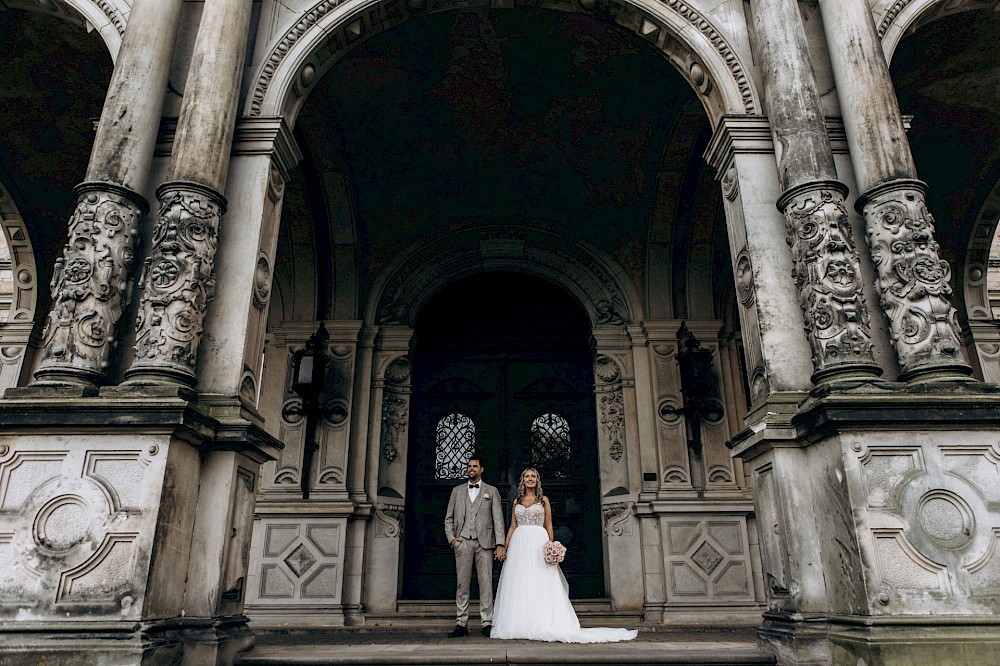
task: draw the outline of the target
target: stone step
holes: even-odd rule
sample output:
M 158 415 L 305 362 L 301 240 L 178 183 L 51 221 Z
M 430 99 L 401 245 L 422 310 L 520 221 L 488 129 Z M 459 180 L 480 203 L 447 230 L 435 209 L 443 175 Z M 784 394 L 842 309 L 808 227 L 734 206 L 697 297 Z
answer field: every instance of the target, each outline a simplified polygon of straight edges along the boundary
M 690 630 L 641 628 L 636 640 L 622 643 L 580 645 L 517 640 L 491 640 L 480 635 L 478 625 L 470 625 L 470 636 L 451 640 L 446 635 L 447 629 L 432 627 L 396 629 L 358 627 L 302 631 L 257 631 L 255 648 L 238 656 L 235 663 L 244 666 L 285 665 L 317 666 L 336 665 L 397 665 L 502 664 L 508 666 L 534 664 L 610 664 L 726 665 L 731 666 L 776 664 L 774 656 L 758 647 L 754 631 L 749 629 Z

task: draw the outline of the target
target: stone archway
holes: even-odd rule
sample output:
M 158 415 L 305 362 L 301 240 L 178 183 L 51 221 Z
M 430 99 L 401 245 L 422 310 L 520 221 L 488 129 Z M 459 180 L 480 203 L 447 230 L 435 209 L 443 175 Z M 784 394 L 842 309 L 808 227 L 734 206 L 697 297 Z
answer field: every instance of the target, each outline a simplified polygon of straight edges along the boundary
M 408 481 L 410 430 L 413 426 L 412 328 L 422 307 L 443 288 L 473 274 L 505 270 L 538 277 L 563 289 L 582 306 L 594 339 L 591 382 L 594 403 L 601 520 L 603 527 L 604 586 L 609 597 L 606 611 L 637 612 L 642 609 L 643 591 L 630 577 L 641 568 L 638 527 L 634 526 L 636 480 L 640 476 L 638 424 L 634 405 L 653 399 L 649 395 L 637 396 L 631 349 L 620 346 L 628 323 L 642 318 L 641 300 L 623 276 L 622 268 L 600 250 L 534 229 L 506 227 L 485 232 L 469 230 L 436 239 L 397 259 L 376 283 L 366 320 L 380 331 L 374 354 L 372 411 L 382 416 L 377 430 L 369 431 L 370 466 L 369 477 L 377 489 L 375 539 L 366 565 L 365 606 L 370 617 L 396 613 L 400 583 L 384 572 L 402 572 L 400 543 L 409 495 Z
M 449 2 L 431 3 L 426 0 L 383 0 L 375 4 L 362 0 L 339 3 L 335 0 L 317 0 L 275 41 L 253 80 L 244 112 L 251 116 L 284 116 L 291 126 L 312 88 L 346 51 L 372 36 L 415 16 L 458 8 L 468 8 L 470 4 Z M 605 5 L 594 0 L 582 0 L 578 3 L 568 2 L 552 9 L 586 14 L 616 23 L 636 34 L 664 54 L 697 93 L 714 125 L 724 113 L 752 114 L 761 112 L 760 97 L 739 56 L 710 18 L 682 0 L 672 0 L 652 6 L 624 0 Z M 490 6 L 485 0 L 471 6 Z
M 0 224 L 9 259 L 10 293 L 4 295 L 10 297 L 10 307 L 6 317 L 0 321 L 0 335 L 5 343 L 0 349 L 0 389 L 19 385 L 30 365 L 29 342 L 34 324 L 37 301 L 37 276 L 34 251 L 25 222 L 6 188 L 0 183 Z

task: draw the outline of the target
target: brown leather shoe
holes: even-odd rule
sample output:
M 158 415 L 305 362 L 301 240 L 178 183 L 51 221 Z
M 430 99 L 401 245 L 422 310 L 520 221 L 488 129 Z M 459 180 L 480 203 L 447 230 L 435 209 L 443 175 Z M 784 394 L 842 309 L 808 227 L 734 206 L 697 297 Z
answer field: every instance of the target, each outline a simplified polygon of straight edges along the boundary
M 464 637 L 468 635 L 468 631 L 466 627 L 461 625 L 456 625 L 452 631 L 448 633 L 448 637 L 452 638 L 459 637 Z

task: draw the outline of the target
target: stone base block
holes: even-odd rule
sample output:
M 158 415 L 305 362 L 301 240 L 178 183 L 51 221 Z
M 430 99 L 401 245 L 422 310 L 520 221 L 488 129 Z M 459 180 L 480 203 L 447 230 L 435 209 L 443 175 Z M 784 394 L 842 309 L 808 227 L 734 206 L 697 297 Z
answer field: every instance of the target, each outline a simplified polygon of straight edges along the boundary
M 982 618 L 979 624 L 973 617 L 960 624 L 946 624 L 931 618 L 897 618 L 891 623 L 871 625 L 824 621 L 790 621 L 767 619 L 758 633 L 758 644 L 775 654 L 779 666 L 964 666 L 971 664 L 993 664 L 1000 653 L 1000 625 L 992 618 Z
M 223 665 L 233 664 L 237 654 L 253 648 L 253 637 L 246 625 L 247 618 L 240 617 L 223 621 L 210 621 L 204 624 L 192 623 L 185 626 L 156 624 L 75 622 L 64 625 L 36 623 L 9 624 L 0 628 L 0 664 L 7 666 L 37 666 L 41 664 L 59 664 L 63 666 L 90 666 L 94 664 L 105 666 L 174 666 L 178 664 Z

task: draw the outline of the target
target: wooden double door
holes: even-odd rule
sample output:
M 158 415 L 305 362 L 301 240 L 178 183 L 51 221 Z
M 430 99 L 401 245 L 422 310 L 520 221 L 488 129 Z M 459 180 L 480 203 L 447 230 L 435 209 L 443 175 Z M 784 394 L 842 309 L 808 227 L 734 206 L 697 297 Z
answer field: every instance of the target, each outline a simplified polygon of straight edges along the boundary
M 529 351 L 457 354 L 444 352 L 414 354 L 406 513 L 403 535 L 404 565 L 401 594 L 404 599 L 451 599 L 455 591 L 454 557 L 444 535 L 444 519 L 452 487 L 465 482 L 467 457 L 474 450 L 485 467 L 484 480 L 500 489 L 505 527 L 509 527 L 512 504 L 522 469 L 535 466 L 541 474 L 543 489 L 552 504 L 555 536 L 569 549 L 562 567 L 573 598 L 605 597 L 597 453 L 597 430 L 591 358 L 586 351 Z M 494 569 L 494 586 L 502 568 L 498 562 Z M 477 595 L 474 575 L 473 596 Z

